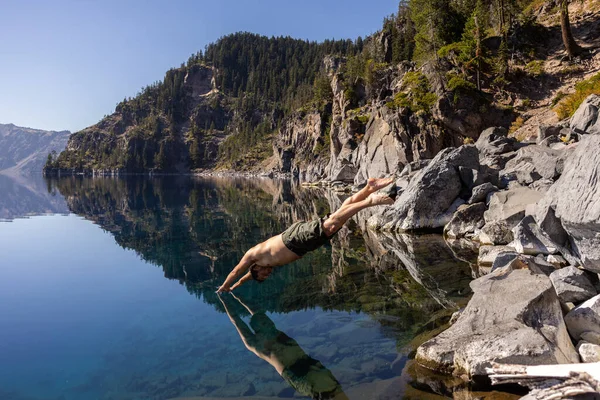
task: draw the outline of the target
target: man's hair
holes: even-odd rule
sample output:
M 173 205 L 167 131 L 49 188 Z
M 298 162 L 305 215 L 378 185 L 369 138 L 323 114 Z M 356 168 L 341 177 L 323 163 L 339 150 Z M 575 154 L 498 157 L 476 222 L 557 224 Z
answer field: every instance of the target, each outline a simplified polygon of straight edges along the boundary
M 258 275 L 259 269 L 260 267 L 257 265 L 255 264 L 250 267 L 250 272 L 253 279 L 254 280 L 259 283 L 265 282 L 263 281 L 266 279 L 260 279 Z

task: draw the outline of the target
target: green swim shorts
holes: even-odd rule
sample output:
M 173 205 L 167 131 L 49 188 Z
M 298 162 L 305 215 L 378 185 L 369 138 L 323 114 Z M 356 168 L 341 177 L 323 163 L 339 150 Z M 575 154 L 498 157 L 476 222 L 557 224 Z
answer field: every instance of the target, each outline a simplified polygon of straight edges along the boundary
M 287 248 L 302 258 L 305 254 L 318 248 L 329 242 L 330 238 L 325 233 L 323 229 L 323 218 L 319 218 L 309 222 L 297 222 L 293 224 L 286 230 L 282 234 L 282 238 L 284 243 Z

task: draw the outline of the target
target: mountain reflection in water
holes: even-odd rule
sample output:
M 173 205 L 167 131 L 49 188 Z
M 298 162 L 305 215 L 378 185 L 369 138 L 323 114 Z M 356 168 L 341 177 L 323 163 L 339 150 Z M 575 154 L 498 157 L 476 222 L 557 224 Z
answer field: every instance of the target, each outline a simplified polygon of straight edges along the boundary
M 248 283 L 234 293 L 244 302 L 239 304 L 228 294 L 222 299 L 214 292 L 248 248 L 282 231 L 293 222 L 321 216 L 340 206 L 345 196 L 326 189 L 301 187 L 288 180 L 181 177 L 157 178 L 129 177 L 120 179 L 71 177 L 48 180 L 43 198 L 55 193 L 66 202 L 69 211 L 94 223 L 113 236 L 118 246 L 135 252 L 141 259 L 162 269 L 165 277 L 176 281 L 213 310 L 212 314 L 185 321 L 177 317 L 177 309 L 161 323 L 173 328 L 150 331 L 140 321 L 135 327 L 123 328 L 123 342 L 115 342 L 103 358 L 104 367 L 77 388 L 76 397 L 65 394 L 64 398 L 93 398 L 111 388 L 109 398 L 145 398 L 266 396 L 291 397 L 297 389 L 300 394 L 318 397 L 325 393 L 352 398 L 399 398 L 412 391 L 450 394 L 444 387 L 405 368 L 408 356 L 420 339 L 446 323 L 453 311 L 467 303 L 472 272 L 469 264 L 456 258 L 454 252 L 439 235 L 415 236 L 377 233 L 364 229 L 367 213 L 357 215 L 324 247 L 287 266 L 279 268 L 262 284 Z M 259 336 L 266 330 L 285 340 L 292 353 L 262 352 L 258 358 L 240 344 L 240 338 L 248 345 Z M 268 365 L 265 358 L 292 354 L 296 362 L 271 360 Z M 317 375 L 327 389 L 315 389 L 310 373 Z M 5 208 L 5 215 L 27 215 L 26 210 Z M 233 325 L 221 322 L 224 315 L 230 316 Z M 250 316 L 250 328 L 243 320 Z

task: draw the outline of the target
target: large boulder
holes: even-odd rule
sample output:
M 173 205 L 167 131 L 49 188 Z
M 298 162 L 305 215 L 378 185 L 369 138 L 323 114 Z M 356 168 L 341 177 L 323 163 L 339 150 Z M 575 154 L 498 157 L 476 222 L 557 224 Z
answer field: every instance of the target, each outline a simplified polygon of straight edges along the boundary
M 592 332 L 600 334 L 600 295 L 596 295 L 569 312 L 565 317 L 565 322 L 569 332 L 576 342 L 578 341 L 585 332 Z
M 535 216 L 538 224 L 560 247 L 561 252 L 572 264 L 574 259 L 585 268 L 591 271 L 600 273 L 600 135 L 585 135 L 577 148 L 565 163 L 564 172 L 554 185 L 547 192 L 536 208 Z
M 386 208 L 381 214 L 377 214 L 369 219 L 368 224 L 371 228 L 396 231 L 406 231 L 431 228 L 441 228 L 447 224 L 458 207 L 463 203 L 458 197 L 463 188 L 459 170 L 461 166 L 473 169 L 479 169 L 478 154 L 477 149 L 471 145 L 465 145 L 458 148 L 447 148 L 443 150 L 424 168 L 417 173 L 393 206 Z
M 474 204 L 461 206 L 453 216 L 449 223 L 444 227 L 444 235 L 450 238 L 461 238 L 473 233 L 482 227 L 484 223 L 483 216 L 486 209 L 485 203 L 478 203 Z
M 532 145 L 520 149 L 515 157 L 507 162 L 505 167 L 500 173 L 500 179 L 502 183 L 508 184 L 508 182 L 516 180 L 522 185 L 529 185 L 540 179 L 545 179 L 556 180 L 562 173 L 564 164 L 564 160 L 571 151 L 567 149 L 563 150 L 554 150 L 550 148 L 542 146 Z
M 555 271 L 549 276 L 560 300 L 564 303 L 570 302 L 577 303 L 589 299 L 598 293 L 590 281 L 585 272 L 575 267 L 570 266 Z
M 474 280 L 471 284 L 474 295 L 454 325 L 418 348 L 416 358 L 417 362 L 429 368 L 461 376 L 465 375 L 470 379 L 486 375 L 486 368 L 495 363 L 535 365 L 548 364 L 576 363 L 580 360 L 570 339 L 563 320 L 560 303 L 548 277 L 541 274 L 535 274 L 527 269 L 509 270 L 500 269 L 491 274 Z
M 590 95 L 580 106 L 571 119 L 570 124 L 571 130 L 579 134 L 587 133 L 588 134 L 596 134 L 600 133 L 599 109 L 600 107 L 600 96 L 596 95 Z

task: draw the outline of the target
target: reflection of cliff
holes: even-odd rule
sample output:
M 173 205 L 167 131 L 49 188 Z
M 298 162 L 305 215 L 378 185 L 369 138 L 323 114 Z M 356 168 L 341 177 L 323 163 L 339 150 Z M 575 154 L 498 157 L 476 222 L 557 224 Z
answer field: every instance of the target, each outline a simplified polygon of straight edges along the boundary
M 21 177 L 14 177 L 0 174 L 0 220 L 11 220 L 17 218 L 52 213 L 68 213 L 68 207 L 63 197 L 49 190 L 41 176 Z
M 66 197 L 70 210 L 93 221 L 113 234 L 118 244 L 136 251 L 142 258 L 163 268 L 166 277 L 179 280 L 191 292 L 220 308 L 214 291 L 248 248 L 282 230 L 294 220 L 315 218 L 339 207 L 341 199 L 332 192 L 321 189 L 304 189 L 287 181 L 175 177 L 156 179 L 141 178 L 119 179 L 87 179 L 70 177 L 51 182 Z M 412 238 L 401 241 L 386 237 L 381 238 L 361 229 L 356 222 L 351 222 L 331 241 L 331 250 L 323 248 L 288 266 L 277 269 L 265 283 L 244 285 L 239 291 L 259 302 L 266 311 L 283 312 L 315 307 L 326 309 L 367 312 L 390 328 L 410 332 L 428 322 L 432 314 L 444 307 L 453 307 L 468 283 L 467 265 L 454 260 L 441 238 L 435 237 L 425 242 Z

